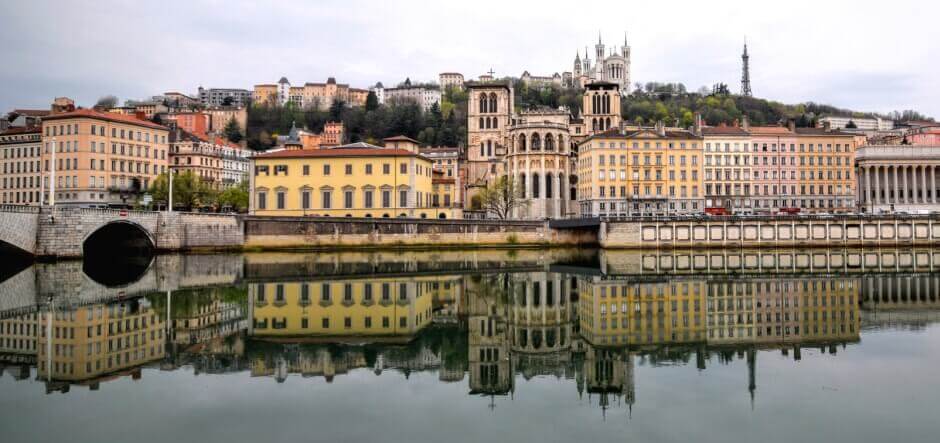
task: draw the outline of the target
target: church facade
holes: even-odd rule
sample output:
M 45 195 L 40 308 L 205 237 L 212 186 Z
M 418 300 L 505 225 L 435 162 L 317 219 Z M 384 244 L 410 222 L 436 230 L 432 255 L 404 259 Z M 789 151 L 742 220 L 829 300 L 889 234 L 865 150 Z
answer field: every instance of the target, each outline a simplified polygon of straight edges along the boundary
M 621 92 L 625 94 L 630 93 L 631 77 L 631 50 L 625 35 L 623 44 L 618 51 L 616 47 L 611 47 L 609 53 L 599 34 L 597 43 L 595 47 L 595 58 L 593 63 L 586 47 L 583 60 L 578 52 L 573 64 L 573 69 L 570 75 L 570 81 L 573 86 L 583 87 L 591 82 L 604 82 L 617 84 Z

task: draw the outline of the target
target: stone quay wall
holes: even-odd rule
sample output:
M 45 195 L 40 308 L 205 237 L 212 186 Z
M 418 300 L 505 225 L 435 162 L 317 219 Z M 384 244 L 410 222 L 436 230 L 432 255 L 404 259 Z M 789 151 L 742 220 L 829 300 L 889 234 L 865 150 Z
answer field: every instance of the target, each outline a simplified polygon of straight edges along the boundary
M 675 248 L 753 248 L 858 247 L 931 246 L 940 244 L 940 216 L 934 215 L 913 216 L 897 214 L 873 216 L 851 215 L 830 216 L 724 217 L 602 219 L 598 235 L 599 245 L 604 248 L 664 249 Z
M 546 221 L 472 220 L 401 219 L 362 219 L 314 217 L 266 217 L 254 216 L 244 218 L 245 247 L 272 248 L 367 247 L 424 246 L 470 246 L 563 245 L 596 244 L 595 232 L 562 231 L 550 229 Z

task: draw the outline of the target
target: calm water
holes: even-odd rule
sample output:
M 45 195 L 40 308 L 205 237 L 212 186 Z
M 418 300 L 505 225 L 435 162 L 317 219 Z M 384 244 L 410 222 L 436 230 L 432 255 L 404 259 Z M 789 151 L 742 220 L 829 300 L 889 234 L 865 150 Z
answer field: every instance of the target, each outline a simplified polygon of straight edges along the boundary
M 940 251 L 749 251 L 729 253 L 661 253 L 520 250 L 514 251 L 159 256 L 118 267 L 72 262 L 9 267 L 0 276 L 0 442 L 322 441 L 326 442 L 627 441 L 787 442 L 938 441 L 940 401 L 940 278 Z

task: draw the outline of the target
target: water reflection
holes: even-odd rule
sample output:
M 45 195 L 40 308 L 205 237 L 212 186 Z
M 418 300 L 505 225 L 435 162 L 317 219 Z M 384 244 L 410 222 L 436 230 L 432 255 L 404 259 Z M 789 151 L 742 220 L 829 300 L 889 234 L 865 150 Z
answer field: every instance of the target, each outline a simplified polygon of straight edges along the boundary
M 583 254 L 539 251 L 490 252 L 449 256 L 404 254 L 286 255 L 159 256 L 142 278 L 117 289 L 88 280 L 72 263 L 40 264 L 26 270 L 32 286 L 19 274 L 2 283 L 5 304 L 0 319 L 0 359 L 14 378 L 41 380 L 48 392 L 67 392 L 75 385 L 98 389 L 101 383 L 125 377 L 142 378 L 142 368 L 181 369 L 202 373 L 249 372 L 252 377 L 269 377 L 282 384 L 294 375 L 332 380 L 356 369 L 410 373 L 434 370 L 440 383 L 466 382 L 468 395 L 509 396 L 527 380 L 543 376 L 572 381 L 577 396 L 594 396 L 593 404 L 606 408 L 613 402 L 630 407 L 636 402 L 635 365 L 693 365 L 704 371 L 711 362 L 747 361 L 749 392 L 753 395 L 757 385 L 756 361 L 761 350 L 776 349 L 800 361 L 803 348 L 819 348 L 821 354 L 836 354 L 839 348 L 859 342 L 861 330 L 897 326 L 916 329 L 939 320 L 938 277 L 934 272 L 851 275 L 750 276 L 705 274 L 666 278 L 647 274 L 611 274 L 584 267 Z

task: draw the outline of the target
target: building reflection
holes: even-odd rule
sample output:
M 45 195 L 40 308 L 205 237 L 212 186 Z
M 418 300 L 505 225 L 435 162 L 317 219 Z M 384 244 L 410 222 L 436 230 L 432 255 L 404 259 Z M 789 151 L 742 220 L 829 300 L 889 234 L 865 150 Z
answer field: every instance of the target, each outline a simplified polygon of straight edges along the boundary
M 929 273 L 782 277 L 717 275 L 660 277 L 653 275 L 610 275 L 568 272 L 530 271 L 431 275 L 406 273 L 345 278 L 272 278 L 240 284 L 173 291 L 95 303 L 45 303 L 30 311 L 0 318 L 0 359 L 4 372 L 17 379 L 35 379 L 44 383 L 48 392 L 66 392 L 75 385 L 97 389 L 102 382 L 123 377 L 142 378 L 147 369 L 217 374 L 244 373 L 278 382 L 312 378 L 329 382 L 357 370 L 408 377 L 420 373 L 446 383 L 466 383 L 468 395 L 488 397 L 490 406 L 524 393 L 527 380 L 544 377 L 572 385 L 572 392 L 605 412 L 614 407 L 630 411 L 637 403 L 637 369 L 689 363 L 704 371 L 711 364 L 743 363 L 742 386 L 753 397 L 758 389 L 759 355 L 772 350 L 802 360 L 804 348 L 820 349 L 812 355 L 834 355 L 841 348 L 859 341 L 861 329 L 886 326 L 919 328 L 940 320 L 939 277 Z

